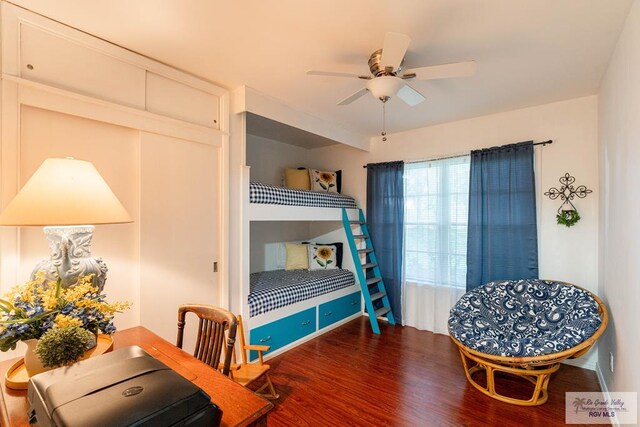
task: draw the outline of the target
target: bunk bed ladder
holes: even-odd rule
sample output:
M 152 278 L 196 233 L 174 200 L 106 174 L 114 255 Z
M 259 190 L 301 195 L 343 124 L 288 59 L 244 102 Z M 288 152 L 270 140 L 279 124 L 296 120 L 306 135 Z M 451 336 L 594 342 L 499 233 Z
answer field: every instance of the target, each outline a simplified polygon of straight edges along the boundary
M 367 313 L 374 333 L 380 334 L 380 329 L 378 323 L 378 317 L 385 317 L 392 326 L 395 322 L 386 291 L 382 276 L 379 269 L 375 252 L 370 238 L 368 229 L 364 215 L 361 209 L 359 209 L 359 218 L 355 221 L 350 220 L 346 209 L 342 208 L 342 214 L 343 226 L 345 231 L 355 266 L 359 283 L 360 283 Z M 367 278 L 367 270 L 372 270 L 373 275 Z M 364 242 L 364 246 L 359 247 L 357 242 Z M 354 235 L 354 229 L 359 229 L 359 233 Z M 363 264 L 360 256 L 365 255 Z

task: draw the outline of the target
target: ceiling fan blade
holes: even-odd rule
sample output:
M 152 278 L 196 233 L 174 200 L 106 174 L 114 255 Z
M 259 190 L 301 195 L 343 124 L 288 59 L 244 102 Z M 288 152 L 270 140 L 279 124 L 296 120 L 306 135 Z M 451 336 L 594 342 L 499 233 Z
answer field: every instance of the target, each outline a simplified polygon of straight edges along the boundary
M 370 76 L 361 75 L 353 73 L 338 72 L 326 71 L 313 70 L 309 70 L 305 73 L 308 75 L 329 76 L 332 77 L 346 77 L 364 79 L 370 79 Z
M 365 87 L 339 102 L 337 105 L 345 105 L 349 104 L 358 99 L 370 91 Z
M 388 32 L 385 37 L 381 57 L 381 63 L 383 67 L 391 67 L 393 71 L 397 70 L 400 66 L 407 50 L 411 40 L 409 36 L 400 33 Z
M 422 102 L 426 99 L 423 95 L 408 85 L 406 84 L 398 91 L 397 95 L 400 99 L 410 106 L 415 106 Z
M 477 71 L 477 63 L 474 61 L 468 61 L 464 62 L 461 62 L 423 67 L 406 70 L 402 78 L 411 78 L 415 77 L 418 80 L 424 80 L 448 78 L 472 76 Z

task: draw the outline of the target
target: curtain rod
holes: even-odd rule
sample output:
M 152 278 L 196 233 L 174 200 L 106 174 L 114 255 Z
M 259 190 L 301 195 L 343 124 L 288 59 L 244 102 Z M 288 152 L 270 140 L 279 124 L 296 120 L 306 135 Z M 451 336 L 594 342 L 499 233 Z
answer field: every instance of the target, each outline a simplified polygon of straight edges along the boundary
M 454 155 L 442 157 L 426 159 L 422 160 L 416 160 L 408 161 L 405 163 L 415 163 L 427 161 L 442 160 L 467 156 L 470 154 L 461 154 L 459 155 Z M 545 146 L 548 144 L 552 144 L 554 140 L 546 140 L 548 141 L 544 141 L 533 143 L 533 146 L 536 146 L 540 145 Z M 367 165 L 363 165 L 363 168 L 367 168 Z

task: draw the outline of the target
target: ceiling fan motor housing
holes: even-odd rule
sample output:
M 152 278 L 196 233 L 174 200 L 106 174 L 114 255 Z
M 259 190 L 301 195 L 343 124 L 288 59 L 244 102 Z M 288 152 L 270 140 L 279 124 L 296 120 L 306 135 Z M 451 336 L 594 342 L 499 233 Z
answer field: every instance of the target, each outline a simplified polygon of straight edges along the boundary
M 388 75 L 394 76 L 402 70 L 404 63 L 404 58 L 396 70 L 391 69 L 391 67 L 386 67 L 381 63 L 382 53 L 382 49 L 378 49 L 372 53 L 369 59 L 368 63 L 371 74 L 376 77 Z

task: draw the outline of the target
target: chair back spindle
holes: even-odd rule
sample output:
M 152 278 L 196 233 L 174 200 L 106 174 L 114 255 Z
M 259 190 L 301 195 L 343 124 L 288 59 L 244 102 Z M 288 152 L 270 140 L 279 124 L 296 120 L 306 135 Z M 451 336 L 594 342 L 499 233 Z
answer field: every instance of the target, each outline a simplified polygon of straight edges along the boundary
M 229 376 L 231 361 L 237 330 L 237 319 L 233 314 L 224 309 L 207 305 L 190 304 L 180 306 L 178 312 L 178 330 L 176 346 L 182 349 L 183 343 L 186 314 L 192 311 L 199 319 L 196 341 L 194 349 L 193 356 L 216 369 L 222 364 L 222 372 L 225 376 Z M 220 361 L 222 356 L 225 361 Z

